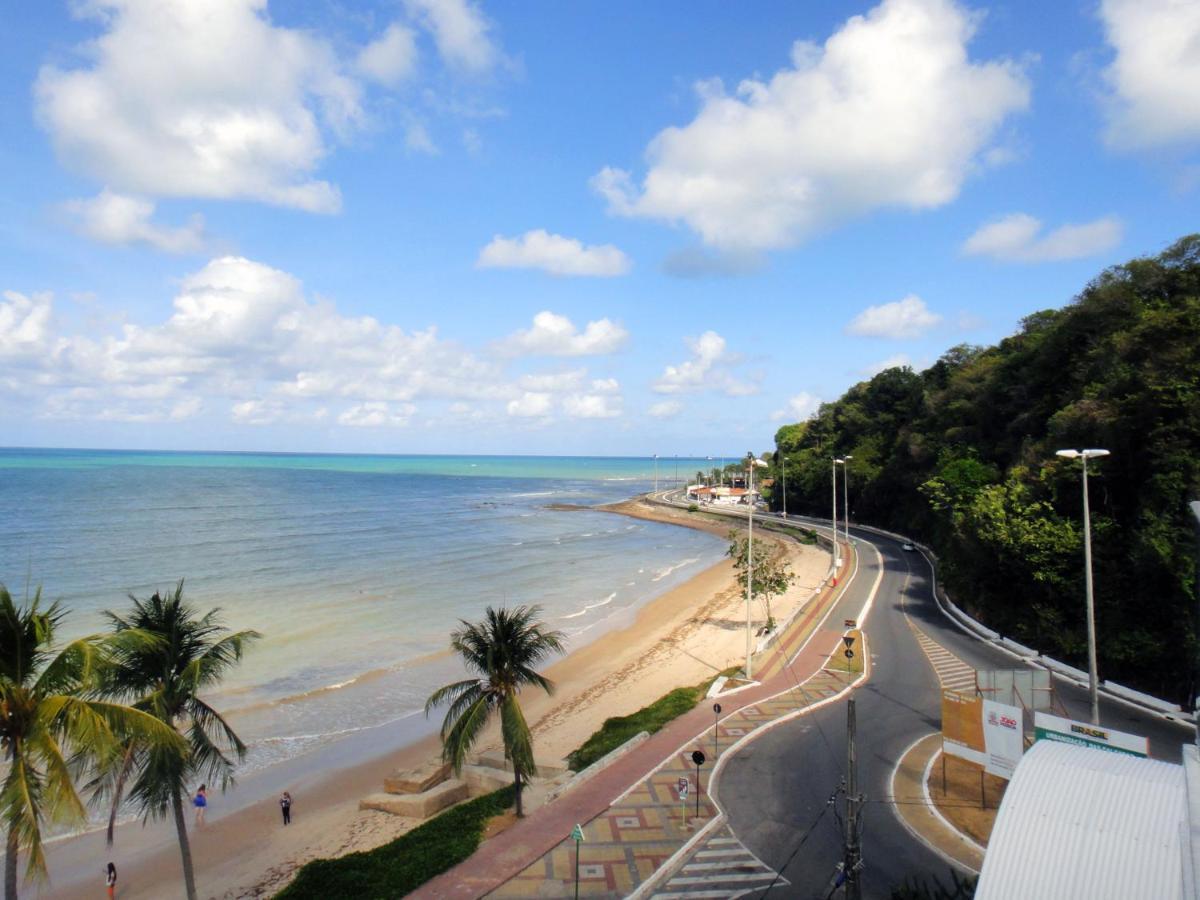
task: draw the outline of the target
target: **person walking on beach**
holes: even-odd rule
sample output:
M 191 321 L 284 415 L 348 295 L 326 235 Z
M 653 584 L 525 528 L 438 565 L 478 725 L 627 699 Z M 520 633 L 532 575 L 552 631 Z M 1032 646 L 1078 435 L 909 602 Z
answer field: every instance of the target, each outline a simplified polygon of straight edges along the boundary
M 107 896 L 109 900 L 115 900 L 116 892 L 117 873 L 116 868 L 113 862 L 109 861 L 107 865 L 106 880 Z
M 290 825 L 292 799 L 289 792 L 284 791 L 280 800 L 280 804 L 284 826 Z
M 207 804 L 206 788 L 206 784 L 201 784 L 193 800 L 193 804 L 195 808 L 195 823 L 198 827 L 204 825 L 205 817 L 205 812 Z

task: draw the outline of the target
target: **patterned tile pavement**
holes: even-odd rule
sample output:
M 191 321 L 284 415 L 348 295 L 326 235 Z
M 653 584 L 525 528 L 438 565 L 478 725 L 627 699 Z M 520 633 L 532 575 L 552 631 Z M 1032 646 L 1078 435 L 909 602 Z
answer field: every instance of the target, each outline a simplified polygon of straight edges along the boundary
M 583 825 L 584 841 L 580 848 L 579 896 L 613 898 L 627 896 L 684 846 L 697 830 L 712 819 L 716 811 L 707 794 L 708 776 L 714 761 L 741 738 L 782 717 L 837 694 L 857 678 L 857 674 L 822 670 L 802 684 L 779 696 L 744 707 L 723 718 L 717 727 L 717 757 L 712 732 L 684 747 L 600 815 Z M 567 839 L 488 896 L 507 898 L 573 897 L 576 842 Z M 694 749 L 703 750 L 707 758 L 702 770 L 698 817 L 695 789 L 696 769 L 690 756 Z M 679 779 L 687 779 L 690 789 L 685 803 L 681 803 L 678 789 Z

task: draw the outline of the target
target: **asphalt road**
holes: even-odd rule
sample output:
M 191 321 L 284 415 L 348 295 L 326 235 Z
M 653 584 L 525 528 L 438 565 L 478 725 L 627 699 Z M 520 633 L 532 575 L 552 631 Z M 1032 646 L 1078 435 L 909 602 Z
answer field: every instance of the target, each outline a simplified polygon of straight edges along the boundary
M 884 798 L 895 762 L 916 739 L 940 729 L 940 685 L 905 620 L 906 613 L 928 635 L 977 668 L 1009 669 L 1022 667 L 1021 661 L 962 632 L 937 609 L 932 598 L 930 565 L 920 553 L 904 552 L 896 541 L 852 530 L 860 551 L 860 571 L 829 622 L 837 623 L 860 607 L 881 569 L 883 574 L 866 630 L 873 662 L 872 678 L 856 691 L 859 785 L 868 798 L 863 812 L 863 896 L 884 898 L 907 878 L 937 876 L 948 883 L 949 865 L 909 835 Z M 735 835 L 752 851 L 791 881 L 788 896 L 826 898 L 843 849 L 840 823 L 828 801 L 843 779 L 846 762 L 846 704 L 843 700 L 768 732 L 727 761 L 718 791 Z M 1178 762 L 1181 743 L 1188 739 L 1192 729 L 1114 701 L 1101 700 L 1101 719 L 1106 725 L 1150 737 L 1152 756 Z M 1072 717 L 1087 719 L 1087 691 L 1056 678 L 1057 695 Z M 838 801 L 836 812 L 844 811 L 844 801 Z

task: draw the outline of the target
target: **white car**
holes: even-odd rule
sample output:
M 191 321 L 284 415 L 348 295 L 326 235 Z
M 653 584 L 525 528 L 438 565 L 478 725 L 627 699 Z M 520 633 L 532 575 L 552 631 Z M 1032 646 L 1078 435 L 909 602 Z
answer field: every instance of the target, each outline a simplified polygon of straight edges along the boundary
M 912 543 L 906 542 L 902 544 L 902 550 L 908 552 L 915 552 L 916 548 Z

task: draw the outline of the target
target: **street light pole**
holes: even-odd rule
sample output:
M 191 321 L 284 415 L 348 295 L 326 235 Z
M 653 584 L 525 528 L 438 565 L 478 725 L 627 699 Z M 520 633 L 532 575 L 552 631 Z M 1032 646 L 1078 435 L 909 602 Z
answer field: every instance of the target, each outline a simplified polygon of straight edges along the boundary
M 849 524 L 848 490 L 849 462 L 853 458 L 850 454 L 843 457 L 844 462 L 843 477 L 843 511 L 845 526 L 844 533 L 847 550 L 850 546 L 848 530 Z
M 1081 451 L 1068 449 L 1057 451 L 1056 455 L 1070 459 L 1080 458 L 1082 462 L 1082 480 L 1083 502 L 1085 571 L 1086 605 L 1088 643 L 1089 689 L 1091 722 L 1095 725 L 1100 725 L 1098 694 L 1098 675 L 1093 586 L 1090 517 L 1087 462 L 1089 458 L 1100 458 L 1110 455 L 1110 451 L 1103 449 L 1085 449 Z
M 833 542 L 832 553 L 832 568 L 833 578 L 836 578 L 839 553 L 837 537 L 837 501 L 836 478 L 838 458 L 834 457 L 832 463 L 832 519 L 831 517 Z
M 787 513 L 786 502 L 787 498 L 786 485 L 786 465 L 789 459 L 785 456 L 783 459 L 782 478 L 783 484 L 783 518 L 787 519 Z
M 747 496 L 750 501 L 750 507 L 748 519 L 748 537 L 747 556 L 748 560 L 746 594 L 746 660 L 745 667 L 747 682 L 752 680 L 751 660 L 752 652 L 752 624 L 751 620 L 752 608 L 753 560 L 753 514 L 754 510 L 753 493 L 753 480 L 755 460 L 752 454 L 748 453 L 746 462 L 748 471 L 747 486 Z

